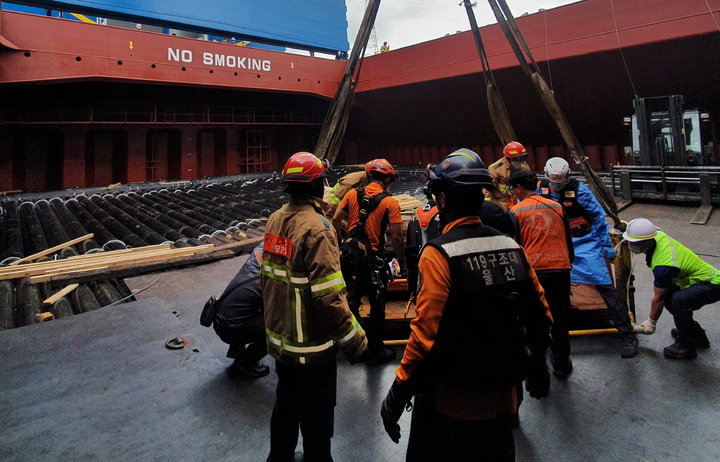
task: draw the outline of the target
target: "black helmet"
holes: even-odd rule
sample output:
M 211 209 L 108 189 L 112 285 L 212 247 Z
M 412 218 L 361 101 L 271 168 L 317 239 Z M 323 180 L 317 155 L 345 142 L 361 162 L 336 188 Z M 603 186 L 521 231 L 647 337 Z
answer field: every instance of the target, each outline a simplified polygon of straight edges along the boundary
M 428 165 L 427 177 L 430 179 L 429 185 L 430 189 L 444 189 L 442 187 L 475 189 L 484 188 L 488 189 L 492 188 L 493 178 L 478 154 L 471 150 L 463 148 L 450 154 L 445 158 L 436 166 Z

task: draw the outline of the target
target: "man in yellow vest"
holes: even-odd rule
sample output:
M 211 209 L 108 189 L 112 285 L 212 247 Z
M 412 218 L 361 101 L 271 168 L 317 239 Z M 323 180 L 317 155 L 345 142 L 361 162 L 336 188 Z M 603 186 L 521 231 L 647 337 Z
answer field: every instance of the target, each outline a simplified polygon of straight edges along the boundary
M 629 244 L 630 250 L 635 254 L 642 253 L 646 255 L 646 261 L 654 276 L 654 293 L 651 303 L 649 316 L 640 326 L 644 334 L 650 335 L 655 332 L 657 322 L 664 307 L 673 315 L 676 328 L 670 332 L 676 343 L 664 348 L 663 354 L 672 359 L 694 359 L 697 355 L 697 348 L 708 348 L 710 344 L 704 329 L 693 318 L 693 312 L 708 304 L 720 301 L 720 271 L 702 260 L 693 252 L 655 226 L 650 220 L 639 218 L 629 222 L 623 237 Z
M 338 206 L 347 192 L 358 187 L 366 186 L 369 182 L 368 172 L 369 166 L 373 161 L 371 161 L 366 164 L 365 169 L 360 171 L 349 173 L 341 177 L 331 190 L 326 199 L 327 207 L 325 213 L 326 218 L 330 220 L 334 217 L 335 212 Z
M 514 141 L 507 144 L 503 150 L 503 157 L 489 166 L 489 170 L 493 178 L 493 184 L 495 188 L 489 191 L 489 200 L 501 206 L 505 212 L 508 210 L 510 205 L 514 204 L 514 198 L 512 195 L 512 188 L 508 184 L 508 178 L 512 172 L 520 170 L 531 171 L 526 161 L 528 155 L 523 145 L 518 142 Z

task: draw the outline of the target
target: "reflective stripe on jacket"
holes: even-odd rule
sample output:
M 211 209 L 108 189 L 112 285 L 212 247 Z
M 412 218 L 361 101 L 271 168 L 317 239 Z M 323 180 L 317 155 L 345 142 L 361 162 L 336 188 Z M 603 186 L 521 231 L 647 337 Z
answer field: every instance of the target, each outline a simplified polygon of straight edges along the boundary
M 564 269 L 568 270 L 572 268 L 570 257 L 572 250 L 572 242 L 569 236 L 563 209 L 561 205 L 554 201 L 537 195 L 533 195 L 526 198 L 518 204 L 512 207 L 510 213 L 516 220 L 519 238 L 518 242 L 524 248 L 528 261 L 535 271 Z
M 489 170 L 494 179 L 493 182 L 496 188 L 489 192 L 491 201 L 499 205 L 506 211 L 509 209 L 510 202 L 515 203 L 512 193 L 512 189 L 508 184 L 509 177 L 512 172 L 510 163 L 505 156 L 503 157 L 489 166 Z M 525 161 L 521 165 L 521 170 L 526 171 L 531 171 L 529 166 Z
M 364 170 L 362 171 L 350 173 L 340 178 L 338 182 L 333 187 L 327 197 L 326 201 L 328 205 L 325 215 L 331 221 L 337 208 L 347 192 L 358 187 L 368 185 L 368 177 Z
M 346 297 L 345 283 L 340 270 L 338 246 L 334 229 L 323 216 L 320 202 L 310 198 L 299 198 L 292 196 L 289 203 L 271 215 L 265 229 L 265 242 L 261 272 L 261 284 L 263 295 L 268 351 L 276 360 L 290 364 L 315 364 L 333 360 L 338 344 L 349 358 L 355 358 L 363 352 L 367 344 L 364 332 L 348 308 Z
M 651 270 L 658 266 L 666 266 L 679 268 L 680 272 L 672 281 L 682 289 L 683 289 L 699 282 L 709 282 L 713 284 L 720 284 L 720 271 L 701 259 L 693 252 L 663 232 L 658 230 L 655 237 L 656 247 L 652 255 L 650 266 Z

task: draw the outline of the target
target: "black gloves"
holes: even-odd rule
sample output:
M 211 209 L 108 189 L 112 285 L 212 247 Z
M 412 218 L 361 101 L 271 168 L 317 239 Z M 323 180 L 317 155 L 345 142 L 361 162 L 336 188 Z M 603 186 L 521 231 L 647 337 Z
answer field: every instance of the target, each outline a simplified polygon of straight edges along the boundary
M 526 380 L 526 389 L 532 398 L 540 399 L 548 396 L 550 385 L 550 378 L 549 371 L 544 358 L 544 356 L 541 360 L 529 359 L 528 372 Z
M 399 383 L 396 379 L 388 392 L 386 397 L 381 406 L 381 416 L 385 430 L 390 437 L 395 443 L 399 443 L 400 436 L 400 427 L 398 422 L 404 410 L 409 403 L 413 395 L 409 389 L 407 383 Z

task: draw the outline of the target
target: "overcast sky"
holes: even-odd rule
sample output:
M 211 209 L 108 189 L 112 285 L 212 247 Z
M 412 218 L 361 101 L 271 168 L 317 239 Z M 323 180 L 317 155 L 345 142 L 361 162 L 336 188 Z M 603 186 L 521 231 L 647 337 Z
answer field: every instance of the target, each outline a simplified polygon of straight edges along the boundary
M 391 50 L 431 40 L 461 31 L 469 30 L 470 26 L 464 6 L 460 6 L 461 0 L 381 0 L 375 26 L 378 47 L 386 40 Z M 518 17 L 525 13 L 534 13 L 541 9 L 548 9 L 578 1 L 579 0 L 506 0 L 513 16 Z M 347 0 L 348 38 L 352 47 L 365 11 L 366 0 Z M 475 14 L 479 27 L 497 22 L 488 3 L 483 0 L 477 0 Z M 374 52 L 369 44 L 368 54 Z

